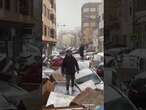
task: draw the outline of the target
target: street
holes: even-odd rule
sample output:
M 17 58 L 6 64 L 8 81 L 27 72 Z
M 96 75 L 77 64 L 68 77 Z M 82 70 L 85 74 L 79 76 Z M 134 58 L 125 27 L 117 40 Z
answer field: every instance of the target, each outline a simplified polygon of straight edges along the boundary
M 64 55 L 60 55 L 60 54 L 56 56 L 54 54 L 54 58 L 51 59 L 49 65 L 43 67 L 43 74 L 42 78 L 51 81 L 53 84 L 54 82 L 54 88 L 52 92 L 51 91 L 47 101 L 47 106 L 49 106 L 52 104 L 57 107 L 64 107 L 66 104 L 66 107 L 69 107 L 73 100 L 85 91 L 88 91 L 86 90 L 91 89 L 91 91 L 98 92 L 102 92 L 101 94 L 103 98 L 104 84 L 103 80 L 102 82 L 103 77 L 99 76 L 97 72 L 95 71 L 99 65 L 99 64 L 103 62 L 103 55 L 99 55 L 95 52 L 85 52 L 85 55 L 84 60 L 81 60 L 81 58 L 78 52 L 76 53 L 75 53 L 72 55 L 76 58 L 80 69 L 79 73 L 75 73 L 75 85 L 73 93 L 71 90 L 71 85 L 69 88 L 69 96 L 66 92 L 66 80 L 65 76 L 62 75 L 61 70 L 62 61 L 63 61 L 65 54 Z M 85 104 L 89 104 L 85 106 L 90 107 L 90 105 L 93 105 L 96 107 L 98 106 L 94 105 L 94 104 L 98 101 L 104 102 L 103 101 L 103 99 L 98 98 L 100 99 L 95 99 L 91 102 L 93 103 L 84 103 Z M 60 94 L 64 95 L 65 99 L 64 100 L 63 96 L 59 98 L 58 96 L 59 94 L 62 95 Z M 55 98 L 55 97 L 57 98 L 53 100 L 53 102 L 51 101 L 50 97 Z M 89 96 L 88 98 L 92 97 L 93 94 L 89 94 Z M 88 99 L 83 99 L 85 100 L 88 102 Z M 98 56 L 98 58 L 97 58 L 93 56 Z M 97 62 L 99 63 L 97 66 Z M 103 103 L 100 105 L 101 107 Z M 48 64 L 47 61 L 46 64 Z M 62 103 L 59 102 L 61 101 Z

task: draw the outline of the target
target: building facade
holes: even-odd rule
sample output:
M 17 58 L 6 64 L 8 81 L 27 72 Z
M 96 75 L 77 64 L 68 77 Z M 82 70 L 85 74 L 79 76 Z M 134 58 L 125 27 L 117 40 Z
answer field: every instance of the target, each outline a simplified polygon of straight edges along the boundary
M 144 42 L 142 42 L 146 40 L 145 36 L 146 34 L 146 13 L 146 9 L 145 5 L 146 1 L 144 0 L 111 0 L 105 2 L 105 12 L 107 12 L 105 18 L 105 25 L 106 29 L 105 34 L 106 34 L 105 39 L 106 42 L 105 43 L 106 47 L 116 47 L 119 45 L 124 46 L 130 48 L 145 48 L 146 46 Z
M 43 51 L 47 57 L 50 53 L 51 55 L 51 52 L 54 45 L 55 47 L 55 45 L 57 41 L 56 38 L 57 40 L 56 33 L 56 0 L 43 0 L 42 7 L 43 7 L 42 16 L 42 23 L 43 31 L 42 35 L 43 34 L 42 38 L 44 46 Z
M 27 39 L 31 39 L 32 35 L 33 28 L 34 24 L 33 9 L 33 0 L 0 0 L 0 53 L 4 53 L 5 54 L 9 57 L 12 58 L 16 58 L 21 53 L 22 49 L 23 41 Z M 30 37 L 25 37 L 28 36 Z
M 99 5 L 99 9 L 97 23 L 98 21 L 98 27 L 95 32 L 96 32 L 95 36 L 96 34 L 95 39 L 93 39 L 93 42 L 95 42 L 96 47 L 98 51 L 103 51 L 104 47 L 104 1 L 102 1 Z
M 94 31 L 99 27 L 99 22 L 98 24 L 99 20 L 98 14 L 99 12 L 99 3 L 87 3 L 83 5 L 81 10 L 82 16 L 81 24 L 82 30 L 82 40 L 84 41 L 81 41 L 85 43 L 84 44 L 88 45 L 93 43 L 92 39 L 93 35 L 92 37 Z
M 106 1 L 105 4 L 105 10 L 106 14 L 105 19 L 105 46 L 109 48 L 114 47 L 121 47 L 121 46 L 125 47 L 132 48 L 132 44 L 133 45 L 131 40 L 131 36 L 133 32 L 133 0 L 112 0 L 110 1 Z
M 146 37 L 146 6 L 145 8 L 146 1 L 144 0 L 131 0 L 133 4 L 133 12 L 134 10 L 133 21 L 134 21 L 133 23 L 134 27 L 133 25 L 133 30 L 135 35 L 132 37 L 134 37 L 133 39 L 134 41 L 133 46 L 136 48 L 146 48 L 146 44 L 145 43 L 146 39 L 145 35 Z

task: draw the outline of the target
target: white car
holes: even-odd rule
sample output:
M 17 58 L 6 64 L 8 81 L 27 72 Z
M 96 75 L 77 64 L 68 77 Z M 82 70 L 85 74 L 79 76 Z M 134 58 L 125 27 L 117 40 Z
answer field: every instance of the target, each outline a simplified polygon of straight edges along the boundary
M 54 70 L 46 67 L 43 67 L 42 74 L 42 78 L 45 79 L 49 79 L 50 75 L 54 72 Z
M 80 70 L 84 69 L 89 68 L 89 65 L 90 61 L 88 60 L 82 60 L 84 61 L 80 60 L 79 59 L 78 63 Z
M 52 51 L 52 54 L 50 55 L 55 56 L 59 56 L 60 55 L 58 51 Z
M 96 74 L 96 72 L 88 68 L 87 69 L 83 69 L 78 72 L 80 73 L 76 73 L 75 77 L 75 79 L 76 77 L 75 82 L 78 88 L 82 91 L 89 87 L 89 88 L 103 90 L 104 88 L 104 83 L 100 77 Z

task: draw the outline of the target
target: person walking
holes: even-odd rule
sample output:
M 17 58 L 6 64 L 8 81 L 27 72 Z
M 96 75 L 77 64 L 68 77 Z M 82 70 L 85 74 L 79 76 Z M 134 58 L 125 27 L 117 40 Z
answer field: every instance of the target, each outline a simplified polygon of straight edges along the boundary
M 84 45 L 82 43 L 79 49 L 79 53 L 82 60 L 84 60 Z
M 74 91 L 74 86 L 75 74 L 76 72 L 79 73 L 79 66 L 77 62 L 77 61 L 73 55 L 72 57 L 72 51 L 71 50 L 67 50 L 66 53 L 66 55 L 63 61 L 63 63 L 61 69 L 63 75 L 65 75 L 66 79 L 66 87 L 67 95 L 69 95 L 69 90 L 70 82 L 71 80 L 72 94 Z

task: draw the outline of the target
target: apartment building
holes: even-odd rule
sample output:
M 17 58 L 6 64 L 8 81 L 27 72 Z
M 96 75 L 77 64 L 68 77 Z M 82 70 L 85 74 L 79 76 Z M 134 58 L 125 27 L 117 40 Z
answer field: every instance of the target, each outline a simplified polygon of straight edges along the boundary
M 42 16 L 42 20 L 43 24 L 42 25 L 43 31 L 42 35 L 43 34 L 42 38 L 44 46 L 44 50 L 42 51 L 46 54 L 45 55 L 49 56 L 47 55 L 51 54 L 52 49 L 53 47 L 56 43 L 57 42 L 56 37 L 56 0 L 43 0 L 42 6 L 43 8 Z
M 105 37 L 105 46 L 106 48 L 119 47 L 127 47 L 131 48 L 132 46 L 131 42 L 132 42 L 130 37 L 133 32 L 133 6 L 132 0 L 109 0 L 111 1 L 106 1 L 105 4 L 104 8 L 106 13 L 104 19 L 105 17 L 105 33 L 104 31 Z
M 97 29 L 99 24 L 98 25 L 99 20 L 98 15 L 99 8 L 98 10 L 99 3 L 87 3 L 83 5 L 81 10 L 82 16 L 81 24 L 82 28 L 82 32 L 83 42 L 87 45 L 92 44 L 92 36 L 93 32 Z
M 146 48 L 146 44 L 145 43 L 146 39 L 145 35 L 146 37 L 146 5 L 145 7 L 146 1 L 144 0 L 131 0 L 131 1 L 133 4 L 133 9 L 134 13 L 133 20 L 134 22 L 133 23 L 134 27 L 133 27 L 135 35 L 134 40 L 133 38 L 134 42 L 134 46 L 137 48 Z

